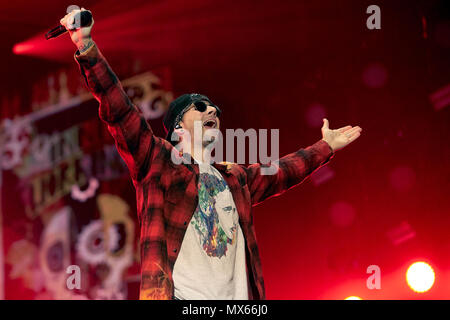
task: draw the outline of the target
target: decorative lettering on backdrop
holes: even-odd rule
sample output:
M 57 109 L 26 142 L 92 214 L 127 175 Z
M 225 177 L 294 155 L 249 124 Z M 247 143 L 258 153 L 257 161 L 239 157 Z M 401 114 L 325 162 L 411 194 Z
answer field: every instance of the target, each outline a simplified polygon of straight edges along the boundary
M 82 109 L 85 104 L 96 104 L 91 95 L 79 87 L 74 95 L 68 88 L 68 75 L 63 71 L 57 76 L 49 77 L 47 83 L 48 94 L 45 99 L 34 90 L 35 96 L 41 99 L 32 103 L 34 112 L 21 117 L 3 120 L 0 124 L 0 137 L 3 142 L 0 151 L 0 169 L 5 173 L 1 193 L 3 203 L 19 198 L 21 203 L 5 207 L 21 208 L 1 212 L 5 218 L 3 227 L 16 236 L 4 249 L 6 268 L 5 290 L 7 299 L 24 298 L 17 293 L 17 281 L 34 299 L 122 299 L 133 298 L 125 281 L 126 276 L 136 280 L 139 270 L 136 266 L 139 255 L 135 230 L 138 223 L 135 211 L 134 192 L 123 192 L 131 187 L 128 171 L 96 110 L 84 118 L 69 122 L 75 110 L 92 110 L 92 108 Z M 172 93 L 162 88 L 161 79 L 153 73 L 147 72 L 122 81 L 123 86 L 130 98 L 140 109 L 147 120 L 157 119 L 163 115 L 173 97 Z M 78 286 L 68 286 L 68 268 L 79 270 L 80 282 Z M 25 223 L 27 232 L 23 233 L 15 229 Z M 68 124 L 63 126 L 59 121 L 61 114 Z M 49 125 L 55 124 L 55 130 L 48 131 Z M 42 120 L 46 122 L 43 130 Z

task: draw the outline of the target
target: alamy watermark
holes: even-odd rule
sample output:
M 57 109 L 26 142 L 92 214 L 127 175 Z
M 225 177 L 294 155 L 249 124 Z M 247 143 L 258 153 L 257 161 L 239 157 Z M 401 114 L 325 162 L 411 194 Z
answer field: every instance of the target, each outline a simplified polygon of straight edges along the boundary
M 368 14 L 372 14 L 367 18 L 366 22 L 366 25 L 369 30 L 380 29 L 381 29 L 381 10 L 379 6 L 375 5 L 370 5 L 369 7 L 368 5 L 366 12 Z
M 79 266 L 77 265 L 71 265 L 66 268 L 66 273 L 70 275 L 67 279 L 66 281 L 66 285 L 69 290 L 80 289 L 81 289 L 81 271 Z
M 372 274 L 368 278 L 366 282 L 366 285 L 369 290 L 377 289 L 381 289 L 381 270 L 379 266 L 377 265 L 371 265 L 367 267 L 367 274 Z
M 189 153 L 185 153 L 184 156 L 180 156 L 179 151 L 190 152 L 191 148 L 191 143 L 193 142 L 193 159 L 207 159 L 211 163 L 229 162 L 233 163 L 242 164 L 246 164 L 246 138 L 249 142 L 249 150 L 248 155 L 250 163 L 255 163 L 259 160 L 262 175 L 272 175 L 276 174 L 278 170 L 279 148 L 279 129 L 270 129 L 270 156 L 268 153 L 268 129 L 259 129 L 258 133 L 255 129 L 249 129 L 245 131 L 242 129 L 226 129 L 226 146 L 225 148 L 226 156 L 224 160 L 224 150 L 223 135 L 219 129 L 211 128 L 207 130 L 203 133 L 203 125 L 201 121 L 194 121 L 194 136 L 192 140 L 190 134 L 186 129 L 183 133 L 182 142 L 178 143 L 172 151 L 171 158 L 174 164 L 189 163 L 193 163 Z M 171 137 L 172 141 L 180 141 L 177 133 L 173 132 Z

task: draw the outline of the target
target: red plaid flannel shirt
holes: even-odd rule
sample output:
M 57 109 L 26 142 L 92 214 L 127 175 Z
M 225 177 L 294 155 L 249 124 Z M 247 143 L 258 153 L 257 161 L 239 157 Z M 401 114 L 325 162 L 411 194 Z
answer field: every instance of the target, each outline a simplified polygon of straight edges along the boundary
M 109 131 L 114 138 L 119 152 L 127 165 L 136 190 L 138 219 L 140 224 L 141 273 L 140 299 L 172 299 L 174 287 L 172 276 L 173 269 L 185 232 L 198 203 L 198 193 L 197 188 L 199 173 L 198 164 L 174 164 L 171 158 L 172 145 L 166 140 L 155 136 L 150 126 L 136 106 L 132 103 L 124 91 L 118 79 L 96 45 L 81 54 L 76 53 L 75 58 L 90 90 L 100 104 L 99 116 L 107 125 Z M 252 207 L 268 198 L 279 194 L 300 183 L 317 169 L 328 162 L 335 155 L 325 140 L 320 140 L 311 146 L 285 156 L 278 160 L 279 169 L 275 175 L 261 175 L 262 164 L 253 164 L 249 166 L 214 164 L 215 168 L 221 173 L 230 189 L 239 215 L 239 220 L 246 242 L 246 258 L 250 299 L 266 299 L 261 264 L 253 222 Z

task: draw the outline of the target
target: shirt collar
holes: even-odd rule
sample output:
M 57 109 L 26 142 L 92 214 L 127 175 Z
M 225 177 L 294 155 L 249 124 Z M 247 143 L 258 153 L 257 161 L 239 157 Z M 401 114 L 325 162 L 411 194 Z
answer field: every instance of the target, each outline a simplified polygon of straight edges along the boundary
M 222 162 L 218 163 L 214 162 L 210 164 L 221 172 L 227 175 L 231 175 L 231 171 L 232 167 L 236 163 L 226 162 Z M 185 159 L 187 163 L 182 163 L 190 168 L 191 168 L 192 162 L 198 165 L 202 163 L 203 162 L 198 161 L 192 156 L 188 153 L 182 153 L 181 156 Z

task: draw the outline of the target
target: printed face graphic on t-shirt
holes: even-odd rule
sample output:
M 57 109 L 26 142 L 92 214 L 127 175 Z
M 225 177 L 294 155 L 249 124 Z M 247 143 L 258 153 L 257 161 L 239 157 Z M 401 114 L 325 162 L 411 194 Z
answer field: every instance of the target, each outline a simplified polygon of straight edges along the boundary
M 235 212 L 235 207 L 230 205 L 230 198 L 231 194 L 225 181 L 209 173 L 201 173 L 199 177 L 198 191 L 199 195 L 199 203 L 191 221 L 191 223 L 194 227 L 204 250 L 208 256 L 220 258 L 226 254 L 228 244 L 233 245 L 235 243 L 238 220 L 238 216 Z

